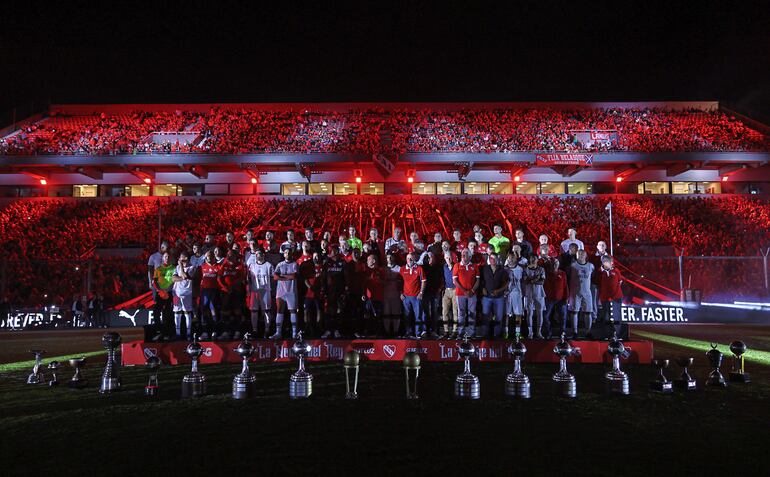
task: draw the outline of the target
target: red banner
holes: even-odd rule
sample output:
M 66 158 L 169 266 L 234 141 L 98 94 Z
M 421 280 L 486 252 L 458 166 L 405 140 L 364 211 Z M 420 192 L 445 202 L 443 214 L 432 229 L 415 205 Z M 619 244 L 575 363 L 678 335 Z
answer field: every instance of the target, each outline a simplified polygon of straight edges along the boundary
M 589 167 L 593 165 L 593 154 L 568 154 L 555 153 L 551 154 L 536 154 L 536 158 L 535 162 L 536 166 L 542 166 L 547 167 L 563 165 Z
M 457 351 L 458 341 L 416 340 L 307 340 L 312 349 L 308 356 L 308 361 L 341 361 L 348 350 L 360 351 L 362 360 L 383 361 L 401 361 L 407 352 L 417 352 L 424 361 L 460 361 Z M 122 361 L 124 365 L 143 365 L 149 356 L 158 356 L 164 364 L 171 365 L 190 363 L 190 358 L 185 354 L 186 342 L 157 343 L 140 341 L 122 343 Z M 278 341 L 261 340 L 251 342 L 256 347 L 252 362 L 288 362 L 294 360 L 291 354 L 292 340 Z M 238 363 L 241 359 L 234 351 L 239 342 L 201 341 L 204 351 L 200 360 L 201 364 Z M 611 361 L 607 352 L 607 342 L 597 341 L 571 341 L 574 347 L 580 348 L 582 355 L 570 357 L 570 362 L 587 363 L 607 363 Z M 507 350 L 510 342 L 496 341 L 475 341 L 478 360 L 484 362 L 498 362 L 513 361 Z M 552 351 L 558 340 L 533 340 L 525 342 L 528 350 L 525 360 L 530 363 L 542 363 L 557 362 L 558 358 Z M 652 358 L 652 343 L 647 341 L 625 341 L 625 346 L 632 354 L 623 362 L 649 364 Z

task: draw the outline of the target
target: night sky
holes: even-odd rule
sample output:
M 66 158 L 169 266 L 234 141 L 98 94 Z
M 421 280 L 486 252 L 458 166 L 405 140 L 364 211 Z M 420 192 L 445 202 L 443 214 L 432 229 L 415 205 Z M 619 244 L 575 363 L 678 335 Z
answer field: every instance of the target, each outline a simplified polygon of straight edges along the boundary
M 0 19 L 1 111 L 17 106 L 47 102 L 384 101 L 647 100 L 727 100 L 761 113 L 770 109 L 770 2 L 662 2 L 640 1 L 591 2 L 513 1 L 496 3 L 464 2 L 358 2 L 353 8 L 332 2 L 303 3 L 285 0 L 246 10 L 235 2 L 155 2 L 144 6 L 139 2 L 86 3 L 70 2 L 14 2 L 5 8 Z

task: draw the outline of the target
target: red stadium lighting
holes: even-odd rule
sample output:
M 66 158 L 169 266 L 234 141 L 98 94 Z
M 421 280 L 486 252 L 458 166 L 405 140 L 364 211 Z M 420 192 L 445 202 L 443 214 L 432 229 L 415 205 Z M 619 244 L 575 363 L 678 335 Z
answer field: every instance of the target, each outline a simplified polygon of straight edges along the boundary
M 514 182 L 519 182 L 521 181 L 521 177 L 517 175 L 515 176 L 514 177 Z
M 721 179 L 721 181 L 725 182 L 728 181 L 728 176 L 723 176 Z
M 251 183 L 253 184 L 257 184 L 257 179 L 254 177 L 251 178 Z
M 356 183 L 360 183 L 362 182 L 362 178 L 360 177 L 356 177 L 355 180 Z
M 408 177 L 407 180 L 408 183 L 413 183 L 414 181 L 414 177 Z
M 150 184 L 152 182 L 151 178 L 147 177 L 146 176 L 143 180 L 146 184 Z
M 617 177 L 616 179 L 616 183 L 617 181 L 618 183 L 623 181 L 623 177 Z
M 47 180 L 45 179 L 40 179 L 40 184 L 44 186 L 47 185 Z

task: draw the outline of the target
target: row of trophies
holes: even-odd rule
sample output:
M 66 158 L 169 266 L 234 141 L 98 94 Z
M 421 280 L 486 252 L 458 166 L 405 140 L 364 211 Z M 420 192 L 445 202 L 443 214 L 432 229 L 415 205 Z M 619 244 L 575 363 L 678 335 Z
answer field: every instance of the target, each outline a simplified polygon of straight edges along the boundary
M 687 372 L 693 361 L 692 357 L 680 357 L 675 360 L 682 369 L 680 379 L 670 381 L 663 372 L 669 365 L 669 359 L 654 359 L 651 364 L 659 370 L 656 379 L 650 382 L 650 390 L 660 393 L 671 393 L 674 389 L 689 391 L 697 389 L 697 381 Z M 577 396 L 576 377 L 567 370 L 567 359 L 571 356 L 580 356 L 580 349 L 572 346 L 563 335 L 552 351 L 559 357 L 559 368 L 552 378 L 557 396 L 572 398 Z M 471 371 L 471 358 L 476 355 L 476 346 L 466 338 L 458 345 L 458 354 L 464 361 L 463 372 L 456 377 L 454 391 L 456 398 L 476 400 L 480 398 L 480 380 Z M 531 397 L 530 378 L 523 372 L 521 363 L 527 351 L 518 334 L 508 349 L 514 360 L 514 370 L 506 376 L 505 395 L 514 398 L 527 399 Z M 607 392 L 616 395 L 630 395 L 629 377 L 620 367 L 620 360 L 628 357 L 630 353 L 619 338 L 615 334 L 609 342 L 607 350 L 612 359 L 612 369 L 605 374 Z M 233 378 L 231 395 L 236 399 L 244 399 L 256 395 L 256 376 L 250 372 L 249 363 L 255 351 L 248 333 L 234 351 L 242 358 L 242 370 Z M 289 395 L 292 399 L 309 398 L 312 393 L 313 376 L 305 368 L 305 360 L 311 349 L 299 333 L 291 351 L 298 360 L 298 370 L 290 376 Z M 99 392 L 105 394 L 120 390 L 121 384 L 116 356 L 122 338 L 118 333 L 110 332 L 103 335 L 102 344 L 107 351 L 107 363 L 102 375 Z M 195 336 L 185 351 L 192 359 L 191 371 L 182 378 L 182 394 L 184 398 L 199 397 L 206 394 L 206 376 L 198 370 L 199 359 L 204 350 Z M 346 399 L 357 399 L 360 353 L 352 349 L 344 355 L 343 365 L 346 377 Z M 402 360 L 405 373 L 407 399 L 418 399 L 417 384 L 420 368 L 420 355 L 409 351 Z M 734 341 L 729 345 L 733 356 L 733 368 L 728 377 L 733 382 L 750 383 L 749 374 L 744 371 L 744 358 L 747 348 L 742 341 Z M 726 387 L 727 382 L 720 370 L 724 356 L 713 343 L 706 355 L 712 369 L 706 381 L 707 386 Z M 162 361 L 156 356 L 150 356 L 145 363 L 150 375 L 148 383 L 144 390 L 146 396 L 158 395 L 158 371 Z M 27 380 L 28 384 L 44 383 L 42 358 L 44 350 L 30 350 L 35 356 L 35 365 Z M 77 370 L 68 385 L 74 389 L 84 388 L 87 383 L 81 372 L 85 357 L 69 359 L 69 364 Z M 48 385 L 53 386 L 58 384 L 56 373 L 62 364 L 53 360 L 47 366 L 53 375 Z

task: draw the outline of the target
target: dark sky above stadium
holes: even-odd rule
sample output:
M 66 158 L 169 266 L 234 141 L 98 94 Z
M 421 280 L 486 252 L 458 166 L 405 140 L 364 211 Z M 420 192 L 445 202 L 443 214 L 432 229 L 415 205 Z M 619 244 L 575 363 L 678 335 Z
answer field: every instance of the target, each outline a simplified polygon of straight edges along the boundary
M 276 2 L 241 2 L 100 2 L 14 2 L 5 7 L 0 20 L 0 58 L 2 62 L 0 111 L 33 101 L 72 102 L 359 101 L 587 100 L 722 99 L 757 108 L 770 104 L 770 2 L 731 1 L 663 2 L 643 1 L 589 2 L 518 1 L 498 2 L 357 2 L 353 7 L 328 1 L 307 3 L 285 0 Z

